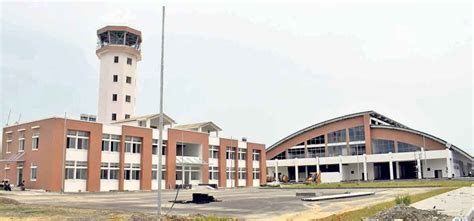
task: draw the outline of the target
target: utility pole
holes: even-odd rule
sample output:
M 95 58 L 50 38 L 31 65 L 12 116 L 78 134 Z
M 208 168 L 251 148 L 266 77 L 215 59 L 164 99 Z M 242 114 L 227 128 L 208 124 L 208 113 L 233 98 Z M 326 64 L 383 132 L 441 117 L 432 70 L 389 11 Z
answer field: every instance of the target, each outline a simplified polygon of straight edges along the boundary
M 163 92 L 164 70 L 164 36 L 165 14 L 165 6 L 162 6 L 162 28 L 161 51 L 161 56 L 160 87 L 160 106 L 159 129 L 159 135 L 158 158 L 158 175 L 157 173 L 158 182 L 157 211 L 158 219 L 161 220 L 162 209 L 161 206 L 162 197 L 161 192 L 162 184 L 161 186 L 162 179 L 161 174 L 162 176 L 162 157 L 163 135 L 163 119 L 164 115 L 163 110 Z

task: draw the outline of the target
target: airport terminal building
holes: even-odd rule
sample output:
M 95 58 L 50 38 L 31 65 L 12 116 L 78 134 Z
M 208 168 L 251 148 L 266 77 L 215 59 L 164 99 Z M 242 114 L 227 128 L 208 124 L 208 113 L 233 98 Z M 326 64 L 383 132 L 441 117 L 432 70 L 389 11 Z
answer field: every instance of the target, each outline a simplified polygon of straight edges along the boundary
M 164 124 L 162 156 L 158 155 L 159 120 L 160 114 L 135 116 L 135 108 L 137 100 L 137 63 L 142 60 L 141 53 L 142 35 L 140 31 L 126 26 L 106 26 L 97 31 L 98 43 L 96 53 L 100 61 L 100 74 L 98 116 L 85 114 L 77 118 L 65 117 L 52 117 L 35 121 L 10 125 L 3 128 L 2 153 L 0 157 L 0 179 L 7 180 L 12 184 L 17 185 L 24 179 L 27 189 L 41 189 L 54 192 L 150 190 L 158 189 L 158 176 L 162 176 L 162 188 L 174 188 L 178 185 L 186 185 L 213 184 L 219 187 L 258 186 L 266 182 L 266 153 L 264 144 L 248 142 L 244 138 L 240 140 L 219 137 L 220 127 L 211 121 L 198 123 L 178 125 L 171 117 L 163 114 Z M 163 162 L 162 174 L 158 174 L 158 161 L 160 156 Z
M 280 180 L 285 177 L 290 181 L 302 182 L 313 172 L 320 172 L 322 182 L 336 182 L 362 180 L 383 180 L 406 179 L 439 178 L 450 178 L 467 176 L 473 165 L 473 157 L 461 149 L 435 136 L 412 129 L 400 123 L 373 111 L 369 111 L 348 115 L 325 121 L 300 130 L 282 139 L 267 149 L 267 160 L 268 176 L 275 180 Z

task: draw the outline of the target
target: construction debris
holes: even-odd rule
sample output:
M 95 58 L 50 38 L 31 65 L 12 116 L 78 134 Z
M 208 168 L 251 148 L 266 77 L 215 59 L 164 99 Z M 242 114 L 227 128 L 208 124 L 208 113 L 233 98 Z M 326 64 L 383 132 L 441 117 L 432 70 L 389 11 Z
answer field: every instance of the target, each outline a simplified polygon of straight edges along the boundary
M 367 221 L 396 220 L 422 221 L 427 220 L 447 220 L 451 221 L 454 218 L 437 212 L 439 211 L 433 210 L 423 210 L 401 204 L 390 209 L 380 212 L 374 216 L 363 220 Z
M 223 202 L 220 200 L 218 200 L 212 196 L 208 194 L 200 193 L 193 193 L 192 196 L 192 200 L 190 201 L 183 200 L 169 201 L 170 202 L 178 203 L 183 204 L 195 203 L 196 204 L 204 204 L 212 202 Z

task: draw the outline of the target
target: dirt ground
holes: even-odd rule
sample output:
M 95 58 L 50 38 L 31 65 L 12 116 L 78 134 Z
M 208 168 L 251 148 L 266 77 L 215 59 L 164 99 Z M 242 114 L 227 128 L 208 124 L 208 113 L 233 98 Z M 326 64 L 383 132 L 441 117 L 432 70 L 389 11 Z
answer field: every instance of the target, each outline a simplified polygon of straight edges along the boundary
M 186 190 L 179 193 L 178 200 L 191 200 L 193 192 L 206 192 L 223 201 L 206 204 L 177 204 L 170 210 L 171 205 L 170 200 L 174 199 L 176 191 L 163 191 L 163 211 L 171 215 L 188 215 L 199 214 L 211 216 L 241 218 L 249 220 L 256 219 L 278 220 L 319 218 L 375 204 L 384 201 L 393 200 L 395 196 L 401 193 L 407 193 L 414 194 L 426 192 L 434 188 L 358 189 L 346 189 L 342 190 L 332 189 L 312 189 L 306 190 L 272 189 L 243 188 L 239 189 L 201 190 Z M 57 206 L 69 208 L 80 208 L 123 213 L 136 213 L 148 215 L 156 214 L 157 192 L 127 192 L 105 193 L 82 193 L 70 194 L 23 192 L 12 192 L 2 196 L 30 205 L 36 205 Z M 311 192 L 320 195 L 334 194 L 346 192 L 366 192 L 373 191 L 375 195 L 347 199 L 343 199 L 315 202 L 300 201 L 302 197 L 296 197 L 296 193 Z

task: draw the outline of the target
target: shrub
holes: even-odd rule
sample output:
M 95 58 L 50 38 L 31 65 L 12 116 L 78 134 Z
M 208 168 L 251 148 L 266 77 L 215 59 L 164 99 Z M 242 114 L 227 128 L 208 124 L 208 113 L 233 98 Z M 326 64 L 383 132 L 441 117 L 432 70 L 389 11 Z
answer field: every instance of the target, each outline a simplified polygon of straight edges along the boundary
M 402 204 L 406 205 L 410 205 L 411 201 L 411 198 L 409 194 L 399 194 L 401 195 L 397 195 L 396 199 L 395 197 L 395 202 L 397 205 Z

